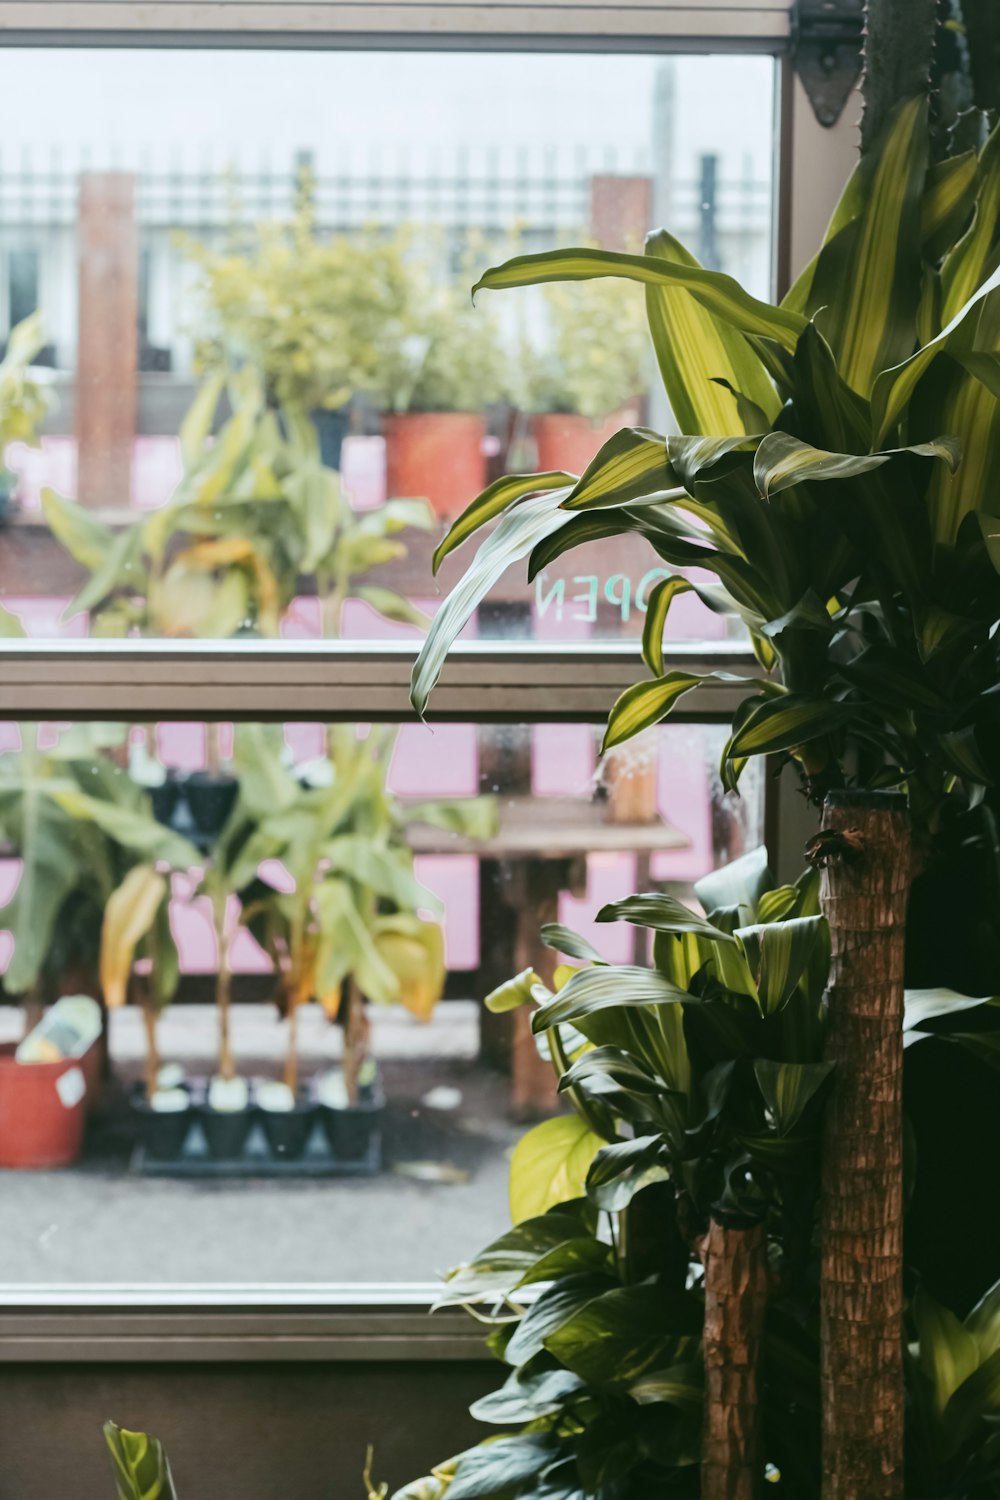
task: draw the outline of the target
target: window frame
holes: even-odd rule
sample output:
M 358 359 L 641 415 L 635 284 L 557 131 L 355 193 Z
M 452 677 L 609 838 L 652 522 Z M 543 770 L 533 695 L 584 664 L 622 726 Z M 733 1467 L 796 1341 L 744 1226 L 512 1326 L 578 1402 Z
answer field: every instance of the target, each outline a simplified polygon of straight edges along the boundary
M 332 48 L 552 51 L 767 54 L 777 58 L 774 263 L 776 288 L 784 289 L 822 233 L 853 154 L 855 113 L 850 102 L 837 127 L 819 128 L 790 61 L 793 28 L 787 0 L 667 0 L 587 6 L 560 0 L 529 8 L 519 0 L 466 4 L 363 0 L 151 0 L 140 9 L 117 0 L 0 0 L 0 46 Z M 480 1327 L 457 1308 L 426 1317 L 438 1289 L 432 1284 L 102 1286 L 82 1284 L 29 1285 L 0 1282 L 0 1362 L 13 1363 L 353 1360 L 485 1360 Z M 136 719 L 414 720 L 407 693 L 415 647 L 396 643 L 79 641 L 5 640 L 0 642 L 0 701 L 5 719 L 129 718 Z M 427 715 L 428 722 L 601 722 L 616 694 L 641 674 L 638 643 L 480 642 L 460 643 L 452 652 Z M 766 778 L 765 835 L 778 870 L 793 868 L 800 818 L 790 782 Z M 753 675 L 753 653 L 734 642 L 671 645 L 669 665 Z M 724 723 L 741 695 L 739 684 L 717 683 L 684 700 L 678 719 Z

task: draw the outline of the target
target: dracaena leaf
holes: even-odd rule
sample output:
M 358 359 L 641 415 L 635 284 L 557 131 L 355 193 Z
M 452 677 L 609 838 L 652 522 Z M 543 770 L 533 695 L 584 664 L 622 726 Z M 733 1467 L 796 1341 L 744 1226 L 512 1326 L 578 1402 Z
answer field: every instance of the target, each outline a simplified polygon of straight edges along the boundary
M 494 481 L 454 522 L 433 553 L 432 568 L 435 575 L 444 559 L 475 532 L 527 495 L 573 485 L 575 477 L 561 471 L 523 476 L 507 476 Z
M 835 1065 L 831 1062 L 805 1063 L 780 1062 L 764 1059 L 754 1061 L 755 1078 L 780 1134 L 785 1134 L 797 1123 L 806 1107 L 824 1085 Z
M 176 1500 L 176 1495 L 166 1454 L 162 1444 L 157 1438 L 145 1433 L 131 1432 L 109 1421 L 104 1428 L 104 1435 L 111 1457 L 119 1500 Z
M 486 1008 L 492 1013 L 501 1014 L 534 1002 L 538 992 L 545 993 L 545 988 L 534 970 L 528 967 L 515 977 L 495 988 L 485 999 Z
M 605 906 L 597 914 L 597 922 L 626 921 L 636 925 L 667 933 L 692 933 L 710 940 L 726 943 L 734 941 L 731 935 L 716 927 L 693 911 L 677 898 L 667 893 L 650 892 L 635 895 Z
M 652 681 L 635 684 L 622 693 L 611 710 L 602 747 L 602 753 L 662 721 L 670 712 L 680 697 L 695 688 L 704 680 L 703 676 L 674 670 Z
M 555 281 L 585 280 L 605 276 L 620 277 L 653 286 L 676 287 L 690 291 L 704 306 L 741 332 L 776 340 L 783 348 L 794 349 L 795 341 L 805 325 L 805 319 L 791 311 L 773 307 L 748 295 L 731 276 L 697 267 L 666 262 L 655 256 L 638 256 L 587 248 L 555 251 L 517 257 L 487 271 L 473 289 L 473 295 L 483 288 L 496 290 Z
M 683 434 L 725 434 L 764 430 L 756 425 L 748 426 L 740 398 L 761 415 L 766 429 L 779 411 L 780 401 L 758 355 L 739 331 L 711 311 L 689 291 L 681 287 L 646 286 L 646 302 L 649 325 L 661 375 L 675 421 Z M 672 236 L 661 230 L 647 237 L 645 254 L 676 265 L 701 269 L 695 258 Z
M 856 716 L 856 709 L 849 704 L 788 694 L 762 702 L 733 735 L 726 749 L 726 759 L 731 760 L 741 757 L 791 750 L 841 729 Z
M 600 1137 L 592 1133 L 583 1119 L 572 1113 L 544 1121 L 525 1134 L 514 1149 L 511 1159 L 509 1185 L 509 1202 L 512 1221 L 516 1224 L 545 1213 L 557 1204 L 578 1199 L 582 1194 L 590 1165 L 603 1143 Z
M 603 445 L 562 504 L 565 509 L 573 510 L 624 505 L 648 494 L 667 490 L 672 482 L 668 466 L 666 443 L 662 436 L 642 428 L 623 428 Z
M 1000 126 L 996 126 L 980 153 L 977 167 L 978 187 L 974 217 L 966 233 L 946 257 L 941 268 L 942 315 L 946 320 L 952 318 L 974 293 L 991 266 L 991 257 L 995 249 L 996 228 L 1000 212 Z
M 835 355 L 840 373 L 852 389 L 867 397 L 878 373 L 908 353 L 915 343 L 916 311 L 920 285 L 920 218 L 927 159 L 927 100 L 917 97 L 900 105 L 888 122 L 879 144 L 870 154 L 864 202 L 855 224 L 857 230 L 848 236 L 850 254 L 845 265 L 834 265 L 838 239 L 831 241 L 823 250 L 810 292 L 813 299 L 823 294 L 829 303 L 818 319 Z
M 872 471 L 903 453 L 944 460 L 952 474 L 958 466 L 961 455 L 960 443 L 953 437 L 941 437 L 931 441 L 885 452 L 861 455 L 834 453 L 812 447 L 787 433 L 775 432 L 764 438 L 757 450 L 754 465 L 754 477 L 761 495 L 767 498 L 800 482 L 851 479 Z
M 510 565 L 526 557 L 542 539 L 566 523 L 568 517 L 558 508 L 569 491 L 557 490 L 529 498 L 502 516 L 495 529 L 478 551 L 475 558 L 436 616 L 414 666 L 411 682 L 411 701 L 418 713 L 423 713 L 451 646 L 477 606 Z
M 532 1028 L 537 1032 L 554 1025 L 572 1021 L 612 1007 L 630 1008 L 675 1003 L 691 998 L 686 992 L 673 985 L 655 971 L 636 966 L 597 966 L 577 973 L 558 994 L 543 1004 L 532 1016 Z
M 569 957 L 578 959 L 588 963 L 603 964 L 605 961 L 595 948 L 585 939 L 560 923 L 547 923 L 541 928 L 540 933 L 543 942 L 549 947 Z
M 692 590 L 692 583 L 676 574 L 660 580 L 649 593 L 643 632 L 642 653 L 645 663 L 656 676 L 662 677 L 665 672 L 663 648 L 663 638 L 669 609 L 674 597 Z

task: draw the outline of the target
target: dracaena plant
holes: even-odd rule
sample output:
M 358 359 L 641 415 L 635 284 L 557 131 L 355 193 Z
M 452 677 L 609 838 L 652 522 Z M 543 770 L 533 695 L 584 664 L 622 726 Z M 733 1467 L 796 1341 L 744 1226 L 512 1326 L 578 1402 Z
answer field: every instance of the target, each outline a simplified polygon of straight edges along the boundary
M 700 917 L 669 896 L 651 893 L 603 909 L 600 920 L 636 922 L 653 933 L 653 967 L 612 967 L 585 941 L 557 925 L 544 930 L 545 941 L 580 964 L 562 968 L 551 991 L 529 970 L 489 997 L 494 1011 L 531 1004 L 534 1029 L 553 1062 L 574 1112 L 536 1126 L 516 1147 L 510 1171 L 513 1228 L 446 1280 L 441 1302 L 471 1304 L 494 1326 L 490 1347 L 511 1369 L 503 1388 L 475 1404 L 473 1415 L 521 1432 L 461 1454 L 402 1496 L 444 1493 L 454 1500 L 497 1495 L 699 1494 L 703 1389 L 716 1379 L 714 1355 L 699 1348 L 712 1293 L 706 1237 L 714 1220 L 738 1238 L 757 1225 L 772 1268 L 757 1313 L 758 1400 L 766 1407 L 765 1456 L 781 1469 L 789 1495 L 813 1495 L 816 1436 L 807 1398 L 814 1365 L 810 1267 L 818 1124 L 829 1067 L 820 1060 L 826 936 L 811 876 L 797 886 L 775 887 L 760 852 L 703 881 L 698 894 L 710 917 Z M 728 1371 L 730 1413 L 746 1400 L 734 1371 Z M 796 1381 L 796 1360 L 812 1373 Z
M 672 599 L 691 589 L 712 609 L 736 613 L 745 624 L 761 671 L 749 679 L 722 761 L 724 784 L 733 788 L 748 757 L 767 753 L 793 758 L 813 799 L 842 783 L 907 788 L 919 832 L 934 832 L 953 805 L 967 806 L 993 785 L 1000 744 L 1000 701 L 996 694 L 1000 643 L 1000 512 L 996 480 L 1000 458 L 1000 270 L 996 269 L 1000 128 L 977 149 L 928 165 L 926 101 L 914 98 L 899 108 L 847 184 L 822 249 L 778 305 L 755 300 L 727 275 L 706 270 L 666 231 L 650 236 L 643 256 L 584 249 L 521 256 L 483 274 L 476 291 L 617 276 L 644 288 L 650 333 L 679 436 L 628 428 L 610 440 L 575 484 L 548 475 L 501 479 L 470 505 L 438 549 L 436 563 L 489 522 L 499 519 L 435 621 L 413 676 L 413 700 L 423 709 L 452 640 L 507 566 L 527 558 L 530 576 L 579 543 L 631 531 L 644 537 L 670 572 L 650 597 L 642 651 L 652 677 L 627 689 L 610 713 L 606 744 L 613 745 L 664 719 L 705 677 L 668 667 L 662 637 Z

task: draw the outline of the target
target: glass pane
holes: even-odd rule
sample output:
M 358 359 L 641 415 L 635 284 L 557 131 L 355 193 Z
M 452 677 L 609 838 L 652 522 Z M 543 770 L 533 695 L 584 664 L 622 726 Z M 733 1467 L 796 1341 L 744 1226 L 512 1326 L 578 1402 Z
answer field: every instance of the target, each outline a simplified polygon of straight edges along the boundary
M 721 727 L 665 727 L 599 763 L 593 725 L 394 727 L 163 724 L 153 727 L 0 724 L 0 1181 L 8 1229 L 0 1253 L 0 1282 L 410 1282 L 431 1279 L 505 1226 L 508 1155 L 527 1120 L 557 1111 L 550 1068 L 536 1052 L 524 1011 L 491 1016 L 481 1004 L 488 991 L 529 966 L 551 981 L 558 957 L 539 943 L 539 924 L 557 920 L 590 940 L 610 963 L 644 962 L 645 938 L 637 928 L 595 920 L 603 905 L 641 889 L 666 889 L 692 901 L 692 881 L 761 840 L 761 785 L 749 769 L 739 799 L 722 795 L 715 772 L 726 731 Z M 108 1002 L 105 1055 L 99 1006 Z
M 438 598 L 429 559 L 446 523 L 492 478 L 528 469 L 579 471 L 622 424 L 671 422 L 654 376 L 641 287 L 613 280 L 468 296 L 482 269 L 514 253 L 578 244 L 638 250 L 648 229 L 664 223 L 704 261 L 767 296 L 771 269 L 774 61 L 763 57 L 25 49 L 0 56 L 0 91 L 8 105 L 0 189 L 0 336 L 21 325 L 0 380 L 1 625 L 5 634 L 412 637 Z M 516 569 L 471 632 L 557 639 L 640 634 L 655 562 L 644 544 L 621 540 L 557 561 L 530 587 Z M 689 593 L 676 601 L 670 629 L 682 637 L 718 638 L 734 628 Z

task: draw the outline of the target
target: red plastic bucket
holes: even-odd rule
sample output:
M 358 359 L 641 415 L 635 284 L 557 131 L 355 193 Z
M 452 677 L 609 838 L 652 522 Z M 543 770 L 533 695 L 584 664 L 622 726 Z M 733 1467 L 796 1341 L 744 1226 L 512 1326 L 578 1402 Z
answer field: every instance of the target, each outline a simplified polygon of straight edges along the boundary
M 16 1043 L 0 1044 L 0 1167 L 30 1169 L 66 1166 L 77 1160 L 81 1150 L 88 1095 L 94 1074 L 96 1044 L 81 1058 L 49 1063 L 18 1064 L 15 1060 Z

